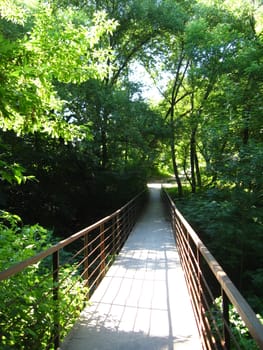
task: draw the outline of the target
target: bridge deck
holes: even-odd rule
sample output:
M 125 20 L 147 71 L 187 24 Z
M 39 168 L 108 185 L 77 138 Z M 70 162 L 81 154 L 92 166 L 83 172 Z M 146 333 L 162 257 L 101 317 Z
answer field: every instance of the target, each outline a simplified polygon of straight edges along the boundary
M 82 312 L 81 317 L 61 347 L 64 350 L 175 350 L 181 350 L 186 349 L 197 350 L 201 349 L 200 342 L 188 293 L 170 225 L 165 219 L 161 206 L 160 195 L 160 186 L 150 186 L 150 202 L 144 214 L 133 230 L 118 257 L 91 298 L 91 305 Z

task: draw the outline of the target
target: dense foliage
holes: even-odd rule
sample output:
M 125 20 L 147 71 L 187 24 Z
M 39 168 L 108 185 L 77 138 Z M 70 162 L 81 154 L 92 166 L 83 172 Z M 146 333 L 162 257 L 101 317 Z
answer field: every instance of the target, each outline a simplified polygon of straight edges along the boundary
M 1 349 L 5 350 L 12 349 L 49 349 L 53 347 L 54 331 L 54 318 L 58 305 L 53 299 L 53 288 L 52 267 L 52 259 L 48 258 L 26 268 L 21 272 L 1 282 L 0 303 L 1 303 L 0 318 L 0 325 Z M 54 239 L 51 232 L 38 225 L 28 226 L 20 226 L 22 220 L 17 216 L 4 212 L 0 218 L 5 222 L 0 225 L 0 241 L 1 245 L 0 266 L 0 271 L 4 270 L 19 261 L 22 261 L 46 249 L 54 243 Z M 59 273 L 61 283 L 60 287 L 59 304 L 59 317 L 61 328 L 61 336 L 64 337 L 72 326 L 77 318 L 86 301 L 86 297 L 88 290 L 84 285 L 77 271 L 75 264 L 70 264 L 66 263 L 68 257 L 64 254 L 61 258 L 63 263 Z
M 177 186 L 177 197 L 182 209 L 235 282 L 258 312 L 263 313 L 262 299 L 263 281 L 262 259 L 263 153 L 262 148 L 263 30 L 263 6 L 261 0 L 177 0 L 129 0 L 125 1 L 85 0 L 1 0 L 0 5 L 0 206 L 2 213 L 1 242 L 20 242 L 19 238 L 26 236 L 35 241 L 30 249 L 22 248 L 31 255 L 41 248 L 42 240 L 31 237 L 31 232 L 41 231 L 38 223 L 62 236 L 66 236 L 117 208 L 145 186 L 148 178 L 164 173 L 174 176 Z M 153 84 L 161 94 L 150 101 L 144 98 L 143 81 L 131 80 L 131 75 L 136 76 L 136 65 L 142 66 Z M 7 223 L 8 212 L 20 215 L 22 222 Z M 6 244 L 2 247 L 5 260 L 10 253 Z M 183 188 L 186 182 L 191 194 Z M 8 267 L 7 261 L 0 268 Z M 33 266 L 34 274 L 39 269 Z M 13 260 L 24 259 L 24 255 Z
M 230 2 L 226 1 L 205 3 L 201 1 L 193 6 L 196 16 L 186 24 L 185 31 L 180 37 L 168 38 L 165 49 L 171 56 L 166 55 L 167 64 L 164 69 L 169 68 L 173 78 L 164 94 L 162 105 L 164 116 L 172 131 L 169 140 L 171 155 L 171 164 L 177 183 L 178 204 L 233 280 L 255 309 L 262 314 L 263 310 L 262 299 L 262 240 L 263 236 L 262 197 L 263 183 L 262 170 L 263 158 L 262 147 L 263 143 L 262 132 L 262 51 L 263 47 L 262 36 L 262 4 L 256 1 Z M 186 181 L 190 187 L 192 195 L 187 195 L 183 185 Z M 171 43 L 175 49 L 171 52 Z
M 178 207 L 183 213 L 198 233 L 209 249 L 223 267 L 244 296 L 248 299 L 250 303 L 257 313 L 263 314 L 262 291 L 262 219 L 262 206 L 256 206 L 252 196 L 246 193 L 234 190 L 230 191 L 227 189 L 210 189 L 194 194 L 189 194 L 183 199 L 178 198 L 178 194 L 172 190 L 171 193 L 174 197 Z
M 256 350 L 259 348 L 258 347 L 255 343 L 255 342 L 251 337 L 245 324 L 242 320 L 238 313 L 232 305 L 230 305 L 229 316 L 230 326 L 233 333 L 235 337 L 241 350 Z M 213 309 L 212 307 L 214 315 L 220 315 L 221 312 L 222 314 L 222 297 L 219 297 L 214 300 Z M 223 331 L 224 324 L 223 324 L 222 320 L 216 320 L 218 326 L 221 331 Z M 257 316 L 261 321 L 263 324 L 263 320 L 262 317 L 258 314 Z

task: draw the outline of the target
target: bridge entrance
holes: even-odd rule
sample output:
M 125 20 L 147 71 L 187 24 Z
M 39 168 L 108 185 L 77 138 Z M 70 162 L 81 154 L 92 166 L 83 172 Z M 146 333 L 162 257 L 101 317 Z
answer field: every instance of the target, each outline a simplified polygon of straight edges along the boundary
M 201 344 L 191 304 L 170 223 L 165 219 L 160 196 L 161 186 L 149 184 L 150 196 L 149 203 L 133 230 L 117 258 L 90 299 L 90 305 L 84 309 L 79 320 L 75 325 L 72 331 L 61 346 L 61 350 L 113 350 L 117 349 L 134 350 L 166 350 L 201 349 Z

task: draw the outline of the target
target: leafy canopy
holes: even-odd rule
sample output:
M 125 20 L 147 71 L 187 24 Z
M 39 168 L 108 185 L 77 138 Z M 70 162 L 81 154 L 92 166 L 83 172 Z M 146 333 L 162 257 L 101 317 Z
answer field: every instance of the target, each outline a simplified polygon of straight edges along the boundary
M 111 34 L 118 24 L 113 20 L 108 19 L 104 11 L 96 12 L 91 19 L 71 7 L 67 9 L 55 8 L 45 2 L 33 2 L 30 7 L 27 2 L 11 1 L 5 1 L 0 4 L 0 9 L 2 33 L 0 35 L 0 73 L 1 81 L 0 94 L 1 98 L 0 107 L 0 127 L 4 130 L 14 130 L 17 134 L 40 131 L 48 133 L 53 137 L 61 137 L 68 139 L 78 136 L 80 130 L 71 124 L 67 124 L 60 113 L 63 102 L 58 96 L 54 85 L 55 81 L 79 83 L 90 78 L 102 79 L 108 72 L 107 61 L 112 54 L 110 46 L 99 47 L 103 36 Z M 3 29 L 6 23 L 16 29 L 21 34 L 14 38 L 10 39 Z

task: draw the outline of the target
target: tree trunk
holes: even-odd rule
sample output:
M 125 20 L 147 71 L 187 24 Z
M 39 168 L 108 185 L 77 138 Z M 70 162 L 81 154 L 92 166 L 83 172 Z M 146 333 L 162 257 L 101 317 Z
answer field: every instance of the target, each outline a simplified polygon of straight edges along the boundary
M 173 169 L 174 173 L 178 188 L 178 196 L 181 197 L 183 196 L 183 190 L 181 180 L 179 176 L 178 166 L 177 163 L 176 159 L 175 140 L 175 130 L 174 111 L 174 99 L 173 99 L 170 110 L 170 114 L 171 120 L 170 119 L 171 132 L 171 153 Z
M 195 166 L 196 146 L 195 139 L 195 137 L 196 129 L 197 128 L 193 129 L 191 133 L 190 144 L 190 157 L 191 175 L 191 181 L 192 193 L 196 193 L 196 183 Z
M 106 131 L 103 129 L 102 128 L 101 135 L 101 166 L 104 171 L 107 167 L 108 163 L 108 157 L 107 142 L 107 138 Z
M 171 143 L 171 152 L 173 168 L 174 173 L 178 188 L 178 196 L 181 197 L 183 196 L 183 190 L 181 180 L 179 174 L 178 167 L 176 159 L 175 147 L 174 142 L 174 137 L 172 137 L 173 141 Z
M 191 187 L 191 179 L 188 174 L 187 171 L 187 163 L 188 153 L 188 149 L 185 149 L 184 154 L 183 166 L 184 174 L 186 179 L 190 185 Z
M 202 182 L 200 170 L 199 166 L 199 162 L 198 157 L 196 151 L 195 153 L 195 161 L 196 175 L 197 185 L 200 189 L 202 186 Z
M 248 127 L 249 121 L 249 117 L 245 116 L 244 118 L 243 116 L 243 120 L 245 125 L 243 129 L 243 143 L 244 145 L 248 145 L 249 139 L 249 125 Z
M 109 159 L 108 158 L 108 144 L 107 131 L 108 117 L 107 112 L 104 108 L 101 112 L 101 166 L 103 170 L 106 170 L 108 166 Z
M 178 189 L 178 196 L 181 197 L 183 196 L 183 188 L 181 180 L 179 174 L 178 167 L 176 159 L 175 146 L 174 131 L 174 127 L 173 125 L 172 130 L 171 145 L 172 161 L 174 174 L 176 181 Z
M 201 175 L 199 166 L 199 162 L 197 154 L 196 140 L 197 126 L 195 126 L 191 133 L 190 146 L 190 154 L 191 174 L 191 181 L 192 193 L 196 192 L 197 187 L 201 188 L 202 184 Z

